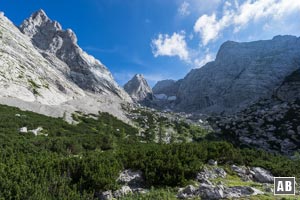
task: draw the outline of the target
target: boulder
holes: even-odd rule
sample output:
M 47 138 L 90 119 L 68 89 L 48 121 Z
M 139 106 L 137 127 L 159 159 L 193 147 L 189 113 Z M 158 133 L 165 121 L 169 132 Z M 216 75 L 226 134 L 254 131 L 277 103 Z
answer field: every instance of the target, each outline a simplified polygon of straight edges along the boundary
M 201 184 L 199 188 L 196 192 L 196 194 L 202 198 L 202 199 L 213 200 L 221 199 L 225 197 L 224 192 L 224 188 L 221 186 L 214 186 L 205 184 Z
M 264 194 L 264 193 L 257 189 L 252 187 L 244 186 L 233 186 L 235 187 L 230 187 L 225 189 L 225 194 L 226 198 L 237 198 L 251 196 L 262 194 Z
M 118 176 L 117 182 L 121 183 L 122 184 L 130 186 L 132 188 L 140 188 L 144 183 L 144 179 L 141 171 L 134 171 L 130 169 L 127 169 L 120 173 L 119 178 Z
M 133 192 L 132 191 L 130 187 L 128 186 L 122 186 L 121 189 L 117 190 L 113 192 L 113 196 L 116 198 L 120 198 L 129 194 Z
M 197 189 L 192 185 L 188 185 L 187 187 L 180 189 L 178 194 L 177 195 L 178 198 L 183 199 L 189 198 L 193 198 Z
M 212 159 L 211 158 L 208 162 L 209 166 L 210 165 L 216 166 L 218 164 L 217 161 L 216 161 Z
M 23 127 L 19 129 L 19 132 L 22 133 L 27 133 L 28 131 L 27 127 Z
M 148 84 L 146 80 L 142 74 L 136 74 L 132 79 L 127 82 L 124 86 L 125 91 L 129 94 L 134 101 L 140 103 L 147 103 L 153 99 L 153 94 L 152 90 Z
M 99 195 L 97 195 L 99 200 L 112 200 L 113 198 L 112 191 L 108 190 L 110 191 L 105 191 L 103 192 Z
M 265 183 L 273 183 L 274 181 L 274 176 L 269 171 L 264 169 L 260 167 L 253 167 L 252 170 L 254 173 L 254 179 L 258 181 L 258 182 Z
M 211 169 L 211 170 L 206 167 L 204 167 L 203 171 L 199 172 L 196 177 L 197 177 L 197 180 L 210 179 L 214 179 L 219 177 L 224 178 L 225 178 L 227 174 L 224 170 L 225 169 L 219 168 L 215 168 Z

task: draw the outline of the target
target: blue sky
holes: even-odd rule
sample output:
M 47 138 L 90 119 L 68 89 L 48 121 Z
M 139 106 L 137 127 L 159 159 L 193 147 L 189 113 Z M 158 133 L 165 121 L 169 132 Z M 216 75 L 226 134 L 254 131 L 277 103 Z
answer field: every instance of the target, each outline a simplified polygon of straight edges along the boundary
M 33 12 L 42 8 L 51 19 L 59 21 L 64 29 L 71 28 L 77 35 L 79 45 L 86 51 L 94 56 L 107 66 L 113 74 L 115 79 L 122 85 L 136 73 L 142 73 L 152 86 L 156 81 L 164 79 L 179 79 L 184 77 L 191 69 L 201 67 L 207 62 L 214 59 L 218 49 L 222 43 L 228 40 L 241 41 L 248 41 L 266 39 L 270 39 L 274 36 L 287 34 L 300 36 L 300 1 L 296 0 L 179 0 L 78 0 L 71 1 L 63 0 L 28 0 L 24 1 L 16 0 L 1 0 L 0 8 L 8 18 L 18 25 Z

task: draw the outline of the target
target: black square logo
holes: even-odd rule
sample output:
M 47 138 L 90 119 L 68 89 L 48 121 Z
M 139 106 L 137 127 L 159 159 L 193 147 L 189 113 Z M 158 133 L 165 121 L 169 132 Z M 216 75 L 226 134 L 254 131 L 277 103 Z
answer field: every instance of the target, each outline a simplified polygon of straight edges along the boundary
M 295 195 L 295 177 L 274 177 L 274 195 Z

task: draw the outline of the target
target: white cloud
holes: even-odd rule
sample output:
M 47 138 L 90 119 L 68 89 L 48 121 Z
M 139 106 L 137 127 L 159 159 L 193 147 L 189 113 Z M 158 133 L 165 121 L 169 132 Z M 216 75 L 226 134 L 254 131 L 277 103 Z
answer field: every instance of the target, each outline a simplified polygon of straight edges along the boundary
M 189 54 L 187 46 L 185 39 L 185 32 L 181 31 L 180 33 L 173 33 L 172 37 L 167 34 L 159 34 L 157 39 L 153 39 L 152 42 L 151 47 L 152 45 L 152 51 L 155 57 L 162 56 L 178 56 L 181 60 L 188 61 L 189 59 Z
M 189 9 L 190 5 L 187 1 L 184 1 L 180 6 L 178 9 L 178 13 L 182 16 L 187 16 L 191 13 Z
M 205 64 L 214 60 L 214 55 L 210 53 L 206 53 L 202 58 L 203 59 L 198 59 L 197 57 L 194 61 L 194 65 L 196 68 L 200 68 L 204 66 Z
M 189 5 L 189 10 L 191 13 L 192 14 L 210 14 L 219 7 L 223 0 L 185 0 L 190 6 Z
M 269 22 L 268 25 L 275 24 L 279 21 L 283 20 L 288 17 L 295 13 L 300 12 L 300 0 L 248 0 L 243 3 L 240 6 L 236 0 L 234 4 L 232 4 L 226 1 L 224 4 L 223 13 L 218 19 L 215 13 L 208 15 L 203 15 L 199 17 L 194 26 L 194 32 L 199 33 L 202 40 L 202 44 L 205 45 L 219 38 L 223 30 L 230 26 L 233 26 L 234 32 L 238 32 L 245 27 L 251 23 L 256 23 L 262 20 L 266 20 Z

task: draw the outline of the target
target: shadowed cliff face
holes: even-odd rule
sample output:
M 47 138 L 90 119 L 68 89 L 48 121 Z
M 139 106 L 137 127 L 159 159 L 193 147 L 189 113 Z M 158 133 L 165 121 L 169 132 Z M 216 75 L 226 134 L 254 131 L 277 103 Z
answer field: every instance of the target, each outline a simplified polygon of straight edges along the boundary
M 300 39 L 293 36 L 277 36 L 271 40 L 251 42 L 246 43 L 226 42 L 221 46 L 215 61 L 207 64 L 201 68 L 192 70 L 184 79 L 179 87 L 176 109 L 181 111 L 194 112 L 198 111 L 207 113 L 236 112 L 246 107 L 260 98 L 271 96 L 276 88 L 281 84 L 283 80 L 300 66 Z
M 300 69 L 298 69 L 295 71 L 290 75 L 286 77 L 282 84 L 276 91 L 276 96 L 280 99 L 285 101 L 292 102 L 298 99 L 300 99 Z

